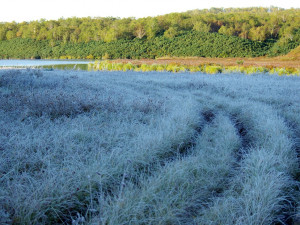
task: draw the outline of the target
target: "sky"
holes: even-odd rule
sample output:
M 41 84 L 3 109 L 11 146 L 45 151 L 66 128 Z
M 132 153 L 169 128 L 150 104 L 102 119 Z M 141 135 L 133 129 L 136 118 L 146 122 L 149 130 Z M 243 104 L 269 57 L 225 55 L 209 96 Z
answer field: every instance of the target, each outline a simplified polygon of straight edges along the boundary
M 207 9 L 213 7 L 261 7 L 277 6 L 283 8 L 300 8 L 300 0 L 252 0 L 248 1 L 244 0 L 166 0 L 2 0 L 1 4 L 0 19 L 1 22 L 6 22 L 17 21 L 15 22 L 29 21 L 42 19 L 57 19 L 62 17 L 66 18 L 71 17 L 109 17 L 109 16 L 122 18 L 127 17 L 134 17 L 139 18 L 144 17 L 161 15 L 173 12 L 184 12 L 188 10 L 199 9 Z

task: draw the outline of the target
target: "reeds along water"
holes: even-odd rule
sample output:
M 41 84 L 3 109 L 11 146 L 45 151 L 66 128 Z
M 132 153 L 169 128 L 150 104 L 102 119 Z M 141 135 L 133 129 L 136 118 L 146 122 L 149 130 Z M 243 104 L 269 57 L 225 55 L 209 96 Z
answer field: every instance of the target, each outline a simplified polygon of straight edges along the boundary
M 269 66 L 267 67 L 243 66 L 238 65 L 236 66 L 224 66 L 218 65 L 206 64 L 195 66 L 182 65 L 174 63 L 168 64 L 141 64 L 137 65 L 130 63 L 116 63 L 108 61 L 97 61 L 94 63 L 90 63 L 88 66 L 88 70 L 92 70 L 117 71 L 125 71 L 148 72 L 152 71 L 161 72 L 172 72 L 176 73 L 181 72 L 200 72 L 208 74 L 229 73 L 241 73 L 249 75 L 254 74 L 258 74 L 265 73 L 281 75 L 295 75 L 300 76 L 300 69 L 294 68 L 278 68 Z

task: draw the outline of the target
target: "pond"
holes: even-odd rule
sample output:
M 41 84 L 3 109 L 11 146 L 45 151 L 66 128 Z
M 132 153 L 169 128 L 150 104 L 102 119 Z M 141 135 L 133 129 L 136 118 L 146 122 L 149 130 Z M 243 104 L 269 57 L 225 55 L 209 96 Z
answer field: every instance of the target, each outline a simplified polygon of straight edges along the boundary
M 88 63 L 94 62 L 90 60 L 0 60 L 0 67 L 34 67 L 50 69 L 78 69 L 87 70 L 88 68 Z

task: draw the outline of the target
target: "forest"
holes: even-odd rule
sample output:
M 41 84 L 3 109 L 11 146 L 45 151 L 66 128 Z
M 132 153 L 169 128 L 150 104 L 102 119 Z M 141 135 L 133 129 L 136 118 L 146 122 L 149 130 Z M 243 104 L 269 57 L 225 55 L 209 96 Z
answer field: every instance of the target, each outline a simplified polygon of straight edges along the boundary
M 254 8 L 214 8 L 202 10 L 193 10 L 181 13 L 172 13 L 155 17 L 139 18 L 114 18 L 110 17 L 84 18 L 61 18 L 57 20 L 42 20 L 18 23 L 14 22 L 0 22 L 0 58 L 4 59 L 11 58 L 77 58 L 81 59 L 122 58 L 154 58 L 164 56 L 177 56 L 184 57 L 189 56 L 212 57 L 239 57 L 274 56 L 288 53 L 300 44 L 300 9 L 284 9 L 276 7 L 263 8 L 252 7 Z

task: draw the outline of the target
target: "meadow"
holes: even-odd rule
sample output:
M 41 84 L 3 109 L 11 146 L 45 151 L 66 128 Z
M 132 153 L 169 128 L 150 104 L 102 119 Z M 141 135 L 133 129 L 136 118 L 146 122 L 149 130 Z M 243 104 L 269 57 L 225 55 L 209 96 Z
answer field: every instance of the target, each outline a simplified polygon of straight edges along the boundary
M 24 69 L 20 70 L 0 70 L 0 224 L 215 224 L 290 224 L 300 222 L 299 167 L 298 155 L 300 148 L 300 80 L 298 76 L 278 76 L 277 71 L 273 76 L 255 72 L 250 77 L 240 72 L 208 75 L 202 72 L 186 73 L 127 71 L 72 71 Z

